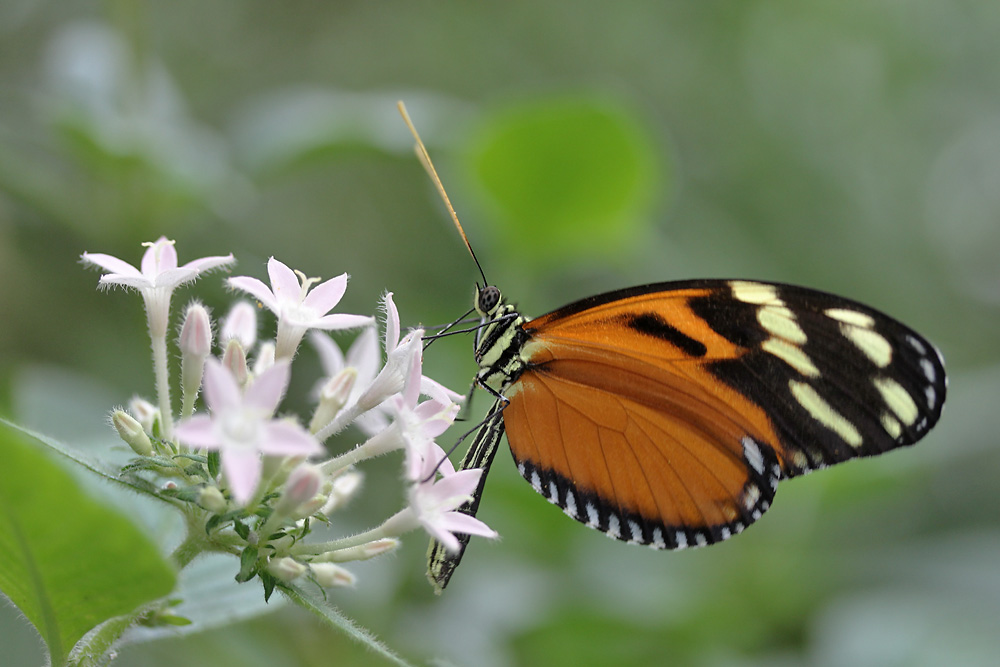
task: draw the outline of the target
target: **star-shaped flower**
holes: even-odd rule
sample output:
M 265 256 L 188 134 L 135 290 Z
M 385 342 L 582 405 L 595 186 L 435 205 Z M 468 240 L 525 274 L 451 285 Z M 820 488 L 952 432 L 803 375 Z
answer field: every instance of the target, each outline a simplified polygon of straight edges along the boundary
M 477 535 L 495 539 L 499 535 L 480 520 L 456 510 L 461 505 L 471 499 L 478 485 L 483 472 L 481 469 L 469 469 L 445 474 L 440 480 L 414 484 L 409 491 L 409 507 L 403 512 L 408 512 L 435 539 L 442 543 L 448 551 L 453 553 L 459 550 L 460 544 L 455 534 Z
M 174 289 L 183 284 L 195 280 L 203 273 L 212 269 L 234 263 L 233 255 L 205 257 L 191 261 L 180 267 L 173 241 L 162 236 L 156 241 L 148 244 L 139 269 L 118 258 L 102 253 L 82 253 L 81 260 L 110 272 L 101 277 L 99 283 L 101 287 L 119 286 L 138 290 L 144 298 L 151 336 L 157 337 L 166 335 L 171 295 Z
M 322 453 L 323 449 L 317 440 L 299 425 L 287 420 L 272 418 L 287 388 L 290 373 L 288 361 L 279 361 L 263 372 L 242 392 L 231 372 L 216 359 L 209 359 L 205 369 L 204 393 L 211 415 L 196 415 L 179 423 L 176 428 L 177 439 L 189 446 L 206 449 L 220 450 L 222 468 L 236 503 L 244 505 L 251 499 L 259 482 L 261 473 L 261 455 L 286 456 L 308 456 Z
M 301 272 L 296 272 L 273 257 L 268 260 L 269 287 L 259 280 L 251 277 L 234 277 L 227 279 L 230 287 L 244 291 L 252 295 L 277 316 L 278 324 L 276 359 L 291 359 L 304 333 L 310 329 L 337 330 L 357 328 L 372 325 L 372 317 L 346 314 L 328 314 L 339 302 L 345 293 L 348 279 L 345 273 L 314 286 L 318 279 L 305 277 Z

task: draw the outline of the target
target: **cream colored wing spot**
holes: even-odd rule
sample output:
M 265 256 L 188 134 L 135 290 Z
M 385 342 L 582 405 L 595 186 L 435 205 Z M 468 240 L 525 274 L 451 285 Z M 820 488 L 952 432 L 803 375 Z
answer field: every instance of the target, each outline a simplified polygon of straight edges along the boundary
M 837 411 L 809 384 L 790 379 L 789 387 L 793 396 L 806 410 L 815 419 L 834 432 L 852 447 L 857 448 L 861 446 L 863 442 L 861 434 L 853 424 Z
M 745 303 L 759 305 L 770 303 L 781 303 L 777 296 L 777 291 L 775 286 L 746 281 L 731 281 L 729 284 L 733 294 L 734 298 Z
M 888 366 L 891 362 L 893 353 L 891 344 L 879 333 L 873 329 L 875 322 L 874 318 L 868 314 L 848 309 L 838 308 L 831 308 L 824 311 L 827 316 L 839 322 L 839 328 L 842 334 L 849 340 L 871 361 L 881 368 Z
M 884 412 L 881 417 L 881 423 L 885 431 L 894 439 L 898 439 L 902 433 L 902 427 L 898 420 L 889 412 Z
M 846 309 L 831 308 L 824 311 L 827 316 L 842 323 L 864 328 L 869 329 L 873 327 L 875 322 L 874 318 L 867 314 L 852 310 Z
M 758 323 L 771 337 L 760 346 L 763 350 L 784 361 L 805 377 L 819 377 L 820 371 L 800 346 L 807 342 L 807 336 L 797 321 L 794 314 L 778 296 L 776 287 L 769 285 L 745 281 L 730 281 L 730 285 L 734 298 L 745 303 L 758 306 L 756 313 Z
M 820 377 L 820 371 L 806 354 L 803 349 L 782 339 L 771 337 L 760 346 L 763 350 L 783 360 L 802 375 L 809 377 Z
M 847 338 L 870 360 L 881 368 L 888 366 L 892 359 L 892 346 L 883 336 L 874 330 L 848 324 L 841 324 L 840 329 L 842 334 Z
M 919 415 L 919 409 L 909 394 L 899 383 L 892 379 L 884 377 L 877 377 L 872 381 L 889 408 L 904 425 L 911 426 L 915 423 Z
M 795 466 L 804 471 L 809 470 L 811 466 L 807 457 L 802 451 L 794 450 L 791 457 L 791 461 Z
M 762 327 L 774 337 L 780 338 L 799 345 L 804 344 L 807 340 L 806 334 L 798 324 L 792 311 L 779 300 L 775 303 L 762 305 L 757 312 L 757 318 Z

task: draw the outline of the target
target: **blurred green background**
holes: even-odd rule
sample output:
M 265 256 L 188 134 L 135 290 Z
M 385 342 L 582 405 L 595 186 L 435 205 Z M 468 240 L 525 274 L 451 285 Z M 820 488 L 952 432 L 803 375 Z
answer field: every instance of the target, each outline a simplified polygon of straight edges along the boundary
M 407 101 L 489 277 L 530 316 L 592 293 L 647 282 L 696 277 L 745 277 L 793 282 L 847 295 L 893 314 L 938 343 L 947 359 L 952 387 L 942 422 L 918 447 L 782 484 L 775 507 L 746 535 L 706 550 L 666 553 L 618 544 L 565 518 L 524 485 L 503 451 L 494 467 L 480 516 L 504 536 L 500 543 L 475 542 L 445 595 L 436 599 L 424 579 L 424 538 L 412 534 L 396 556 L 354 566 L 358 587 L 331 593 L 331 601 L 404 655 L 420 663 L 472 665 L 882 665 L 993 664 L 1000 649 L 1000 418 L 1000 2 L 868 1 L 532 3 L 388 2 L 277 3 L 260 0 L 57 2 L 5 0 L 0 4 L 0 338 L 0 412 L 49 433 L 95 447 L 112 443 L 103 410 L 153 388 L 138 298 L 95 290 L 97 275 L 77 265 L 81 251 L 106 252 L 138 263 L 141 241 L 176 238 L 181 261 L 234 251 L 238 274 L 261 276 L 270 254 L 311 275 L 353 274 L 341 312 L 371 313 L 382 290 L 393 289 L 405 325 L 446 323 L 468 308 L 476 273 L 415 156 L 393 103 Z M 116 665 L 383 664 L 365 650 L 287 606 L 224 629 L 125 646 Z M 372 525 L 401 504 L 397 458 L 367 465 L 368 482 L 341 531 Z M 454 338 L 429 348 L 425 372 L 461 391 L 475 372 L 470 340 Z M 42 657 L 32 628 L 3 604 L 0 615 L 3 664 L 38 664 Z M 197 295 L 220 313 L 228 299 L 214 275 L 178 295 L 177 305 Z M 288 407 L 305 406 L 316 357 L 304 350 Z

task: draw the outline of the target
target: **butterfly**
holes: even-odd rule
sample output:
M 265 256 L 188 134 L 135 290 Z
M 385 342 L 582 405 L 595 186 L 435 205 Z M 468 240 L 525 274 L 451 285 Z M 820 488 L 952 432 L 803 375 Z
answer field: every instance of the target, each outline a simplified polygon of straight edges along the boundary
M 752 280 L 691 280 L 638 286 L 586 298 L 534 319 L 525 318 L 483 275 L 483 285 L 477 285 L 475 359 L 479 367 L 475 382 L 495 398 L 459 467 L 485 469 L 475 495 L 458 510 L 475 516 L 488 471 L 504 432 L 518 470 L 534 490 L 574 519 L 619 540 L 666 550 L 703 546 L 726 540 L 756 522 L 771 507 L 779 481 L 855 458 L 872 456 L 919 441 L 939 420 L 948 387 L 942 355 L 927 339 L 893 318 L 861 303 L 810 288 Z M 432 540 L 428 556 L 428 576 L 439 594 L 447 585 L 469 542 L 460 534 L 460 551 L 454 554 Z M 476 258 L 417 136 L 424 163 L 433 177 L 471 254 Z

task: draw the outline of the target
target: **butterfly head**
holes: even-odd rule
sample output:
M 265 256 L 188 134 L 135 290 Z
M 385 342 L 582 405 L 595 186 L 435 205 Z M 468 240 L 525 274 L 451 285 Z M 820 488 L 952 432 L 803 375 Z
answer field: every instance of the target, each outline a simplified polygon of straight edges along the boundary
M 495 313 L 501 304 L 502 298 L 500 290 L 496 287 L 491 285 L 487 285 L 483 287 L 476 286 L 475 309 L 479 315 L 486 318 L 491 318 Z

